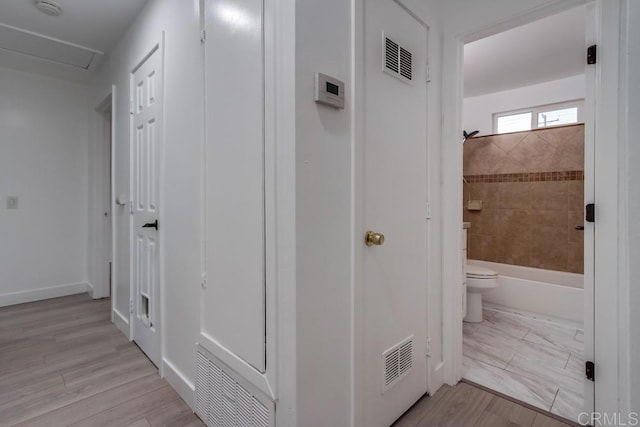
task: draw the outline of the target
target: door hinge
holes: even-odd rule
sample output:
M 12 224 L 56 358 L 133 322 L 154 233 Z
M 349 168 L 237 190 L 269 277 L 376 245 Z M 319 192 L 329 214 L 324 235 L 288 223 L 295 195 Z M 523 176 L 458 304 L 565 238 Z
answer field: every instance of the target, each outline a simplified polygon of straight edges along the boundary
M 130 299 L 129 304 L 129 311 L 132 315 L 133 311 L 133 300 Z
M 431 82 L 431 72 L 430 67 L 428 64 L 426 67 L 426 81 L 427 83 Z
M 591 223 L 595 222 L 595 205 L 592 203 L 590 203 L 585 206 L 585 221 L 587 222 L 591 222 Z
M 129 212 L 132 216 L 134 213 L 133 202 L 131 199 L 129 202 Z
M 430 202 L 427 202 L 426 205 L 426 219 L 431 219 L 431 209 Z
M 431 347 L 430 349 L 431 338 L 427 338 L 426 343 L 426 355 L 427 357 L 431 357 Z
M 201 287 L 206 289 L 207 285 L 207 280 L 206 273 L 203 273 L 201 277 L 202 277 L 201 283 Z
M 205 29 L 201 29 L 200 36 L 200 40 L 203 45 L 206 41 L 206 31 Z
M 587 379 L 591 381 L 594 381 L 595 377 L 595 365 L 593 361 L 586 361 L 585 364 L 585 374 Z
M 130 115 L 133 115 L 134 113 L 134 101 L 132 100 L 130 100 Z
M 597 45 L 592 45 L 587 48 L 587 55 L 586 60 L 587 58 L 587 64 L 591 65 L 597 63 Z

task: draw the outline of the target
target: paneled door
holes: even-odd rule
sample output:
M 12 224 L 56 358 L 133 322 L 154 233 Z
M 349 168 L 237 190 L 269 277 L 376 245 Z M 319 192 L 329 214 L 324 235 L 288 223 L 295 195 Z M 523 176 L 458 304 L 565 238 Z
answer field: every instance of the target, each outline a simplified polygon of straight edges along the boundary
M 385 427 L 390 425 L 427 391 L 427 97 L 427 28 L 395 0 L 366 0 L 364 7 L 364 33 L 363 94 L 364 108 L 363 171 L 363 228 L 358 238 L 363 246 L 363 329 L 364 357 L 355 363 L 364 363 L 363 371 L 364 424 L 368 427 Z
M 133 72 L 131 78 L 131 123 L 132 127 L 131 144 L 131 165 L 132 217 L 131 266 L 133 289 L 132 288 L 131 314 L 133 339 L 155 365 L 159 367 L 160 357 L 160 317 L 159 280 L 160 276 L 159 259 L 160 242 L 157 229 L 162 226 L 160 221 L 159 186 L 160 154 L 162 107 L 162 88 L 161 69 L 162 65 L 161 50 L 157 47 Z

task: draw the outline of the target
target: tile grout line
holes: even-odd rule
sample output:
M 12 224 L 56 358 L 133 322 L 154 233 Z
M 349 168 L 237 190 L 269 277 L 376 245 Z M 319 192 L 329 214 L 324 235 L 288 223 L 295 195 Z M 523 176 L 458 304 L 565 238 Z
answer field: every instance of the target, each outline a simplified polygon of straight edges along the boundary
M 556 391 L 553 401 L 549 409 L 549 411 L 550 413 L 554 405 L 557 398 L 557 396 L 559 392 L 559 387 Z

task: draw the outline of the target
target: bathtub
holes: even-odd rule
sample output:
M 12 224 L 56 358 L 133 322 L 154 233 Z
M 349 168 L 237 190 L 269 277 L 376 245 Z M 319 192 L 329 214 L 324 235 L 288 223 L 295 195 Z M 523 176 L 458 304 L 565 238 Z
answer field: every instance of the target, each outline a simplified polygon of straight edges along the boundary
M 555 271 L 490 262 L 469 259 L 466 263 L 478 265 L 495 270 L 499 275 L 497 288 L 483 295 L 483 301 L 488 307 L 496 306 L 507 310 L 529 314 L 537 315 L 543 318 L 560 319 L 582 324 L 584 306 L 583 287 L 584 279 L 582 274 Z

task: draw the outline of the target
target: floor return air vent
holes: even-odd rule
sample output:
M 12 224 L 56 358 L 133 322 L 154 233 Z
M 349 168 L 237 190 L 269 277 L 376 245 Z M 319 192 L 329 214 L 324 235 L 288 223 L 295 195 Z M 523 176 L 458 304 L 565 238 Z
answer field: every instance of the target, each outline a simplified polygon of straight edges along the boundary
M 396 384 L 409 372 L 413 365 L 413 335 L 412 335 L 384 352 L 382 356 L 383 364 L 383 392 L 385 392 Z
M 245 381 L 235 372 L 200 346 L 196 346 L 197 358 L 195 396 L 195 413 L 210 427 L 273 427 L 275 423 L 275 403 Z

